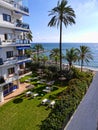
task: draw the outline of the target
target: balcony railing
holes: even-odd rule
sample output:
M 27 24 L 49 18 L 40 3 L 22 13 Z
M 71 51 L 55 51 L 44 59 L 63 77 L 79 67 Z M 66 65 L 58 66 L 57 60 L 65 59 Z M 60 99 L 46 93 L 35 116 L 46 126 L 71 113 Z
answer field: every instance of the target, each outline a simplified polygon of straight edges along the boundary
M 21 21 L 17 21 L 19 22 L 16 22 L 15 26 L 16 24 L 16 27 L 24 28 L 25 29 L 29 29 L 29 24 L 23 23 Z
M 4 61 L 2 59 L 3 64 L 0 64 L 0 68 L 6 66 L 16 64 L 22 61 L 22 62 L 26 62 L 31 61 L 30 55 L 16 56 L 18 55 L 15 56 Z
M 20 76 L 30 72 L 32 71 L 28 68 L 24 68 L 26 69 L 21 69 L 18 71 L 19 75 Z
M 30 41 L 27 39 L 17 39 L 16 42 L 16 44 L 30 44 Z
M 24 56 L 26 55 L 22 56 L 18 56 L 17 59 L 20 60 L 24 60 L 28 58 L 30 58 L 30 56 Z
M 15 46 L 16 45 L 17 46 L 19 44 L 24 45 L 22 44 L 26 44 L 30 45 L 30 41 L 27 39 L 22 40 L 24 39 L 15 39 L 17 40 L 13 39 L 11 40 L 4 40 L 0 42 L 0 45 L 7 45 L 5 46 L 11 45 Z M 1 59 L 0 61 L 1 63 Z
M 12 5 L 16 8 L 27 13 L 29 13 L 29 11 L 28 7 L 23 6 L 13 0 L 3 0 L 6 2 Z
M 13 58 L 10 58 L 4 61 L 2 59 L 3 63 L 3 64 L 0 65 L 1 67 L 4 66 L 12 65 L 17 63 L 17 58 L 15 57 L 11 57 Z

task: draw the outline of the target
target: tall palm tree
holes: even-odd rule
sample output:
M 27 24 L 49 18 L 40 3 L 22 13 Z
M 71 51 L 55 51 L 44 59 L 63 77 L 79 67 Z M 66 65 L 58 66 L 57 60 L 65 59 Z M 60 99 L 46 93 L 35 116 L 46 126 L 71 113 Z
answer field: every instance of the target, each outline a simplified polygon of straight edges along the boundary
M 66 28 L 69 24 L 70 25 L 75 24 L 75 19 L 74 21 L 75 17 L 75 14 L 73 9 L 69 6 L 67 6 L 67 2 L 68 4 L 67 0 L 63 0 L 61 1 L 62 2 L 58 1 L 57 6 L 53 8 L 50 12 L 49 16 L 53 15 L 51 16 L 53 16 L 48 24 L 48 26 L 52 27 L 53 26 L 57 26 L 58 27 L 59 25 L 60 29 L 60 42 L 59 46 L 60 50 L 60 72 L 62 69 L 62 25 L 64 24 Z
M 51 50 L 50 55 L 49 56 L 51 60 L 52 58 L 55 62 L 56 65 L 57 63 L 60 58 L 60 50 L 57 48 L 55 48 Z
M 39 57 L 40 51 L 44 51 L 44 49 L 42 45 L 43 44 L 35 44 L 34 48 L 33 46 L 33 51 L 36 52 L 37 58 L 38 63 L 39 61 Z
M 89 47 L 85 46 L 81 46 L 79 47 L 81 48 L 77 49 L 78 61 L 82 62 L 81 63 L 81 72 L 82 70 L 85 62 L 86 63 L 88 64 L 90 61 L 91 60 L 93 60 L 93 56 L 91 51 Z
M 75 63 L 78 58 L 77 55 L 77 50 L 74 48 L 69 49 L 71 50 L 66 49 L 66 54 L 65 59 L 67 60 L 69 64 L 69 68 L 71 68 L 74 61 Z

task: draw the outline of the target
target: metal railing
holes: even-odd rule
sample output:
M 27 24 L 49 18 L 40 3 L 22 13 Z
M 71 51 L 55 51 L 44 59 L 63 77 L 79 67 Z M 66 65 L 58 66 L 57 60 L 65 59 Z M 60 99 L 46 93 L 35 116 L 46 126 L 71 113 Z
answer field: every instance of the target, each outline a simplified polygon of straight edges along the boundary
M 29 40 L 27 39 L 17 39 L 16 42 L 16 44 L 30 44 Z
M 17 60 L 24 60 L 29 58 L 31 58 L 25 55 L 23 56 L 19 56 L 18 55 Z
M 23 6 L 13 0 L 2 0 L 12 5 L 16 8 L 27 13 L 29 13 L 29 11 L 28 7 Z
M 18 27 L 26 29 L 29 29 L 29 24 L 24 23 L 19 20 L 19 21 L 15 23 L 15 26 Z

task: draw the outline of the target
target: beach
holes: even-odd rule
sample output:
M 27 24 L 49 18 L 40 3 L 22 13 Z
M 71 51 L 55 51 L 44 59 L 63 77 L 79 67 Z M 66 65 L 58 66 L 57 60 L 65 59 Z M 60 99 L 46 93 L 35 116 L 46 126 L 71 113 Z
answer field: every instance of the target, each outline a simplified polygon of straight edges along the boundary
M 87 68 L 94 71 L 98 71 L 98 43 L 62 43 L 62 52 L 65 56 L 66 52 L 66 49 L 69 49 L 73 47 L 76 48 L 78 48 L 82 45 L 88 46 L 89 47 L 91 51 L 93 56 L 93 60 L 91 60 L 87 65 L 85 62 L 84 67 L 85 68 Z M 42 45 L 44 48 L 44 50 L 48 50 L 49 51 L 53 49 L 54 48 L 59 48 L 59 43 L 40 43 L 38 44 L 42 44 Z M 31 43 L 31 47 L 32 47 L 37 43 Z M 48 57 L 49 56 L 49 52 L 45 52 L 44 55 L 45 53 Z M 63 63 L 66 64 L 68 64 L 65 59 L 64 61 L 63 59 Z M 78 67 L 79 65 L 79 63 L 77 63 L 74 65 Z

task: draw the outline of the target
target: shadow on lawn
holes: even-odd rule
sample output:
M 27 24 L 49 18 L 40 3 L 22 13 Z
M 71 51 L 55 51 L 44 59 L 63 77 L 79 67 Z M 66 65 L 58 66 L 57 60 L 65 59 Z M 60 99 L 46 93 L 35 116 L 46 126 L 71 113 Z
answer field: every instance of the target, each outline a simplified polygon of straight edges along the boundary
M 13 103 L 17 104 L 23 102 L 23 99 L 21 98 L 17 98 L 13 100 Z

